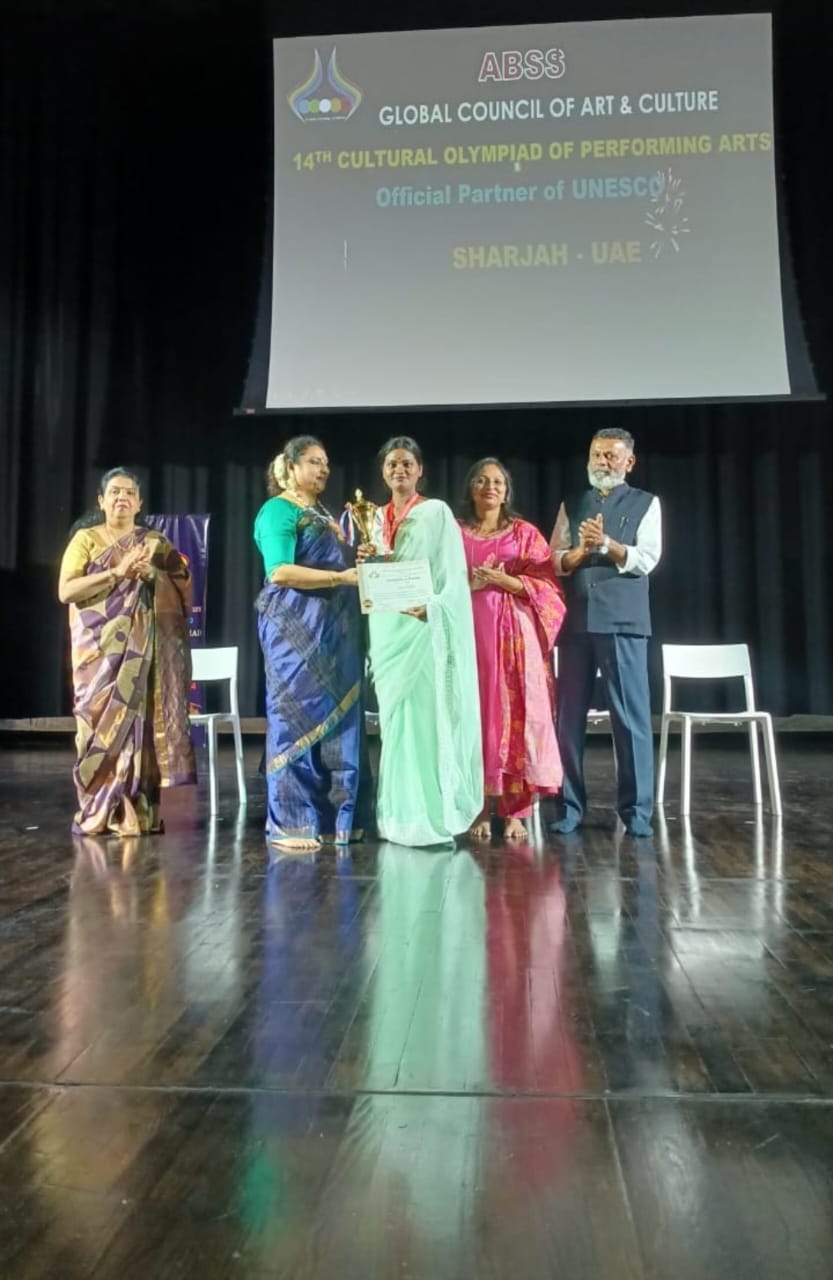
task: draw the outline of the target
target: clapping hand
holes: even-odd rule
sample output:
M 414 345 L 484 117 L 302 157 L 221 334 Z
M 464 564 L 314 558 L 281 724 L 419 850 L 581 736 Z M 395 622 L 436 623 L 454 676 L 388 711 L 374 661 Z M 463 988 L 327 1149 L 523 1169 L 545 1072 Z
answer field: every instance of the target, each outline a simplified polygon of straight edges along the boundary
M 593 554 L 602 544 L 605 537 L 602 514 L 598 513 L 595 517 L 586 519 L 580 524 L 578 532 L 579 540 L 579 549 L 586 555 Z
M 472 570 L 470 582 L 470 587 L 472 591 L 482 590 L 487 585 L 487 581 L 483 574 L 483 570 L 492 568 L 495 563 L 495 558 L 493 553 L 491 553 L 481 565 L 475 566 Z
M 151 577 L 151 562 L 152 552 L 150 546 L 146 543 L 140 543 L 130 549 L 115 568 L 114 573 L 118 578 L 135 580 L 140 577 L 144 579 Z
M 494 555 L 490 554 L 484 562 L 473 569 L 471 585 L 472 590 L 479 590 L 489 586 L 505 589 L 509 589 L 509 577 L 505 571 L 503 563 L 496 563 Z

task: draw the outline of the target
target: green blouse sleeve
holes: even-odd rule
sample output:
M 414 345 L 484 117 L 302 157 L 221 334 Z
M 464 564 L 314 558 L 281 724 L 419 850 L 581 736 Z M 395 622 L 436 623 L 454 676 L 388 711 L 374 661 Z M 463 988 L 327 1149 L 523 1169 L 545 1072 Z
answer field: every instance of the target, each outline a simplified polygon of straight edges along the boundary
M 280 498 L 272 498 L 263 505 L 256 518 L 254 529 L 254 538 L 263 558 L 265 572 L 267 576 L 280 565 L 294 563 L 295 557 L 297 526 L 302 513 L 301 508 Z

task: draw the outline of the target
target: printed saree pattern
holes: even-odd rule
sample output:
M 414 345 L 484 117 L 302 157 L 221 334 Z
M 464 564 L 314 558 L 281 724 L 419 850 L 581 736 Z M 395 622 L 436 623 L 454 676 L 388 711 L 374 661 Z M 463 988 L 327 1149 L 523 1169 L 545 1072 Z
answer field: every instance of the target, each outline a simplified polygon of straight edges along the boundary
M 102 525 L 76 532 L 64 555 L 64 571 L 91 574 L 111 569 L 133 545 L 150 539 L 155 579 L 151 584 L 132 579 L 119 582 L 70 609 L 70 621 L 77 760 L 73 771 L 79 805 L 73 828 L 77 833 L 134 835 L 159 829 L 159 788 L 196 782 L 196 774 L 188 721 L 190 662 L 187 627 L 189 574 L 179 554 L 161 535 L 139 526 L 113 544 L 106 543 Z

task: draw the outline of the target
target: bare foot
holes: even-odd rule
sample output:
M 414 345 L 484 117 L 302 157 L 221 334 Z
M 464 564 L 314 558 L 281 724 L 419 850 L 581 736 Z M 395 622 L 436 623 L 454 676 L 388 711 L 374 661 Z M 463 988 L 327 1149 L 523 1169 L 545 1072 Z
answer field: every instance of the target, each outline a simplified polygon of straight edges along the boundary
M 295 853 L 317 852 L 321 847 L 321 842 L 315 838 L 289 837 L 278 838 L 270 837 L 268 842 L 270 846 L 282 852 Z
M 504 826 L 504 839 L 513 840 L 524 840 L 528 839 L 528 833 L 525 825 L 523 821 L 516 818 L 506 818 Z
M 469 829 L 469 834 L 473 839 L 480 840 L 488 840 L 491 836 L 491 830 L 490 815 L 486 809 L 480 813 L 475 821 Z

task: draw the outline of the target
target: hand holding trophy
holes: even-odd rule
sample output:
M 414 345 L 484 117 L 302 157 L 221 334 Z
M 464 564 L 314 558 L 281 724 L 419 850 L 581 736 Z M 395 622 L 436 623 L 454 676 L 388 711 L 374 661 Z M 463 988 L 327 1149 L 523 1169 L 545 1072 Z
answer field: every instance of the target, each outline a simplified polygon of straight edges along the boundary
M 359 539 L 356 551 L 356 557 L 357 563 L 363 563 L 378 558 L 378 549 L 373 541 L 376 534 L 375 524 L 376 504 L 365 498 L 361 489 L 355 489 L 354 502 L 346 504 L 346 508 Z

